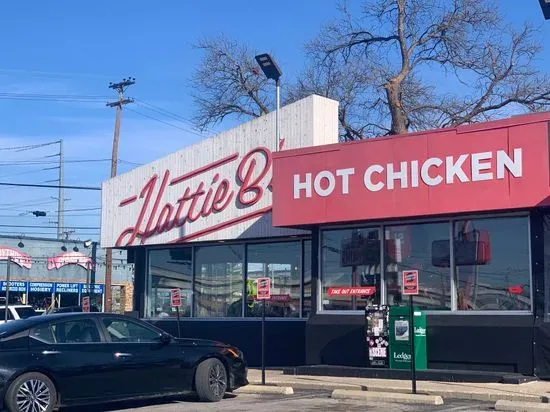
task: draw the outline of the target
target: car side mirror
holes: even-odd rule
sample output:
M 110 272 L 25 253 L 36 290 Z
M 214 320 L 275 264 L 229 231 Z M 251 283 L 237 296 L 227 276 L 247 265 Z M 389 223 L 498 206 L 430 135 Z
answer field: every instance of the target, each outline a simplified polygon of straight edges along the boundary
M 171 342 L 172 338 L 169 334 L 165 333 L 162 333 L 160 336 L 160 342 L 163 344 L 169 344 Z

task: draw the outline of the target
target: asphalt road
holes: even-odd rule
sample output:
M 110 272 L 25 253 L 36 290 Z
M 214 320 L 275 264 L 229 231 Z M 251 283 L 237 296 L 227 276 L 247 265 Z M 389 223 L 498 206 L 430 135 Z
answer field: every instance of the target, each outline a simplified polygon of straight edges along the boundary
M 350 401 L 334 400 L 330 398 L 330 391 L 296 391 L 295 395 L 291 396 L 271 395 L 259 395 L 241 394 L 237 396 L 229 395 L 219 403 L 201 403 L 192 398 L 174 399 L 164 399 L 152 401 L 130 402 L 86 408 L 65 408 L 62 412 L 118 412 L 141 411 L 162 412 L 227 411 L 237 412 L 246 411 L 268 410 L 272 412 L 286 412 L 295 410 L 304 411 L 326 411 L 337 412 L 360 411 L 393 411 L 397 412 L 436 411 L 466 411 L 471 412 L 491 410 L 495 403 L 489 403 L 470 401 L 448 401 L 444 406 L 431 406 L 409 405 L 394 403 L 367 403 L 356 401 Z

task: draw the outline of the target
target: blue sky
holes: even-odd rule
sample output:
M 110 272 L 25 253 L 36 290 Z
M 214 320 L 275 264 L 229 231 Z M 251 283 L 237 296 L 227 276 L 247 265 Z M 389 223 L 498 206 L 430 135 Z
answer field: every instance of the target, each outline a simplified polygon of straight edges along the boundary
M 104 103 L 113 93 L 107 86 L 110 81 L 118 81 L 127 76 L 134 76 L 138 82 L 126 94 L 189 119 L 194 112 L 187 85 L 202 54 L 191 46 L 202 37 L 222 34 L 248 44 L 257 51 L 271 51 L 283 69 L 285 78 L 291 78 L 303 68 L 303 44 L 317 33 L 321 25 L 337 15 L 337 0 L 282 0 L 271 2 L 237 0 L 227 1 L 164 1 L 160 2 L 132 1 L 43 1 L 19 0 L 0 4 L 0 182 L 40 182 L 57 179 L 57 170 L 41 170 L 54 166 L 55 157 L 43 158 L 57 153 L 56 146 L 18 152 L 1 148 L 64 140 L 66 184 L 98 186 L 109 174 L 109 162 L 100 160 L 110 158 L 115 110 L 105 107 Z M 145 163 L 184 147 L 202 137 L 189 131 L 189 125 L 136 104 L 128 107 L 142 114 L 125 111 L 121 131 L 120 158 L 128 162 Z M 41 219 L 22 214 L 36 209 L 56 212 L 55 189 L 0 188 L 0 225 L 27 225 L 54 226 L 55 212 Z M 507 21 L 515 24 L 530 21 L 543 27 L 543 37 L 550 40 L 550 22 L 545 24 L 537 0 L 503 0 L 498 2 Z M 94 102 L 38 101 L 2 99 L 1 93 L 106 96 Z M 98 193 L 66 190 L 66 209 L 100 208 L 100 198 Z M 99 210 L 67 211 L 66 225 L 99 227 Z M 0 226 L 0 232 L 15 235 L 34 232 L 43 236 L 56 230 L 17 228 Z M 98 229 L 76 230 L 72 237 L 83 239 L 96 236 Z M 544 50 L 539 67 L 550 67 L 550 50 Z M 134 166 L 121 163 L 119 170 L 124 172 Z M 36 162 L 25 165 L 13 163 L 30 159 Z M 73 162 L 79 160 L 99 160 L 91 163 Z M 216 130 L 227 128 L 227 123 Z

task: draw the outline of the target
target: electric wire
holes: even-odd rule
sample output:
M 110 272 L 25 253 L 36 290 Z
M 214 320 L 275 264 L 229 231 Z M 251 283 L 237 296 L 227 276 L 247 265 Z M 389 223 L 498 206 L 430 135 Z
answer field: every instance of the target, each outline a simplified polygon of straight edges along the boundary
M 149 119 L 154 120 L 174 128 L 196 135 L 200 137 L 206 137 L 204 136 L 205 135 L 187 128 L 182 127 L 175 125 L 172 123 L 162 120 L 158 118 L 127 107 L 125 107 L 125 110 L 128 110 L 141 116 Z

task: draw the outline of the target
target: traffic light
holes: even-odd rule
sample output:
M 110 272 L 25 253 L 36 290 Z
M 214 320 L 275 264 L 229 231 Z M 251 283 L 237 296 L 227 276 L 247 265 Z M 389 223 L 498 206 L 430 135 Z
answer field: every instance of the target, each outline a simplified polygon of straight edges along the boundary
M 33 211 L 32 214 L 37 217 L 44 217 L 46 216 L 46 212 L 44 211 Z

